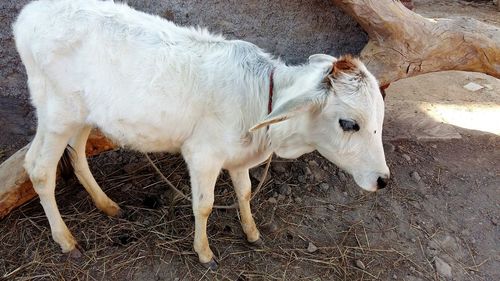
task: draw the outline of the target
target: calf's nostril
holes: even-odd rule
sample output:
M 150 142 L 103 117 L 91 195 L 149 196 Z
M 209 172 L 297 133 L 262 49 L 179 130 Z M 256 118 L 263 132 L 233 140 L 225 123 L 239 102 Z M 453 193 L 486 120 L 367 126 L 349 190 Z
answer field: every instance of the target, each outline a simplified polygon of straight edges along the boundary
M 382 189 L 386 187 L 388 179 L 384 178 L 378 177 L 377 181 L 377 185 L 378 189 Z

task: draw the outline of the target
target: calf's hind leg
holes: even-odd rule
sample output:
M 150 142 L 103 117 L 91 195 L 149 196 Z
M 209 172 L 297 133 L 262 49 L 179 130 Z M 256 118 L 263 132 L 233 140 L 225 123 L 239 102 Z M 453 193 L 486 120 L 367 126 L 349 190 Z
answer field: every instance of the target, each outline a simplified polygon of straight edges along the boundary
M 25 162 L 25 168 L 33 184 L 34 189 L 39 196 L 41 204 L 49 222 L 53 239 L 59 244 L 64 253 L 69 253 L 73 256 L 77 257 L 81 255 L 80 251 L 76 248 L 77 242 L 65 224 L 58 209 L 55 198 L 56 174 L 57 164 L 65 149 L 71 136 L 71 128 L 67 128 L 66 130 L 57 132 L 46 130 L 44 121 L 39 115 L 39 122 L 43 125 L 39 125 L 34 141 L 28 150 Z
M 91 126 L 85 126 L 76 135 L 71 138 L 70 143 L 75 152 L 71 159 L 75 173 L 80 182 L 90 195 L 97 208 L 99 209 L 109 216 L 121 216 L 122 212 L 119 206 L 104 193 L 95 180 L 89 168 L 85 152 L 85 148 L 88 137 L 91 130 Z

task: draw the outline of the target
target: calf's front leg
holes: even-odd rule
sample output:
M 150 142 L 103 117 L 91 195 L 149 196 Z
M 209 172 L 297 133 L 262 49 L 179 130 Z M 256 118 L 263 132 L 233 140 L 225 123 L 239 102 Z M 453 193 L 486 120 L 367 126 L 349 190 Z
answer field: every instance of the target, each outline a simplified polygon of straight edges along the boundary
M 260 234 L 257 228 L 251 212 L 250 204 L 251 196 L 251 183 L 248 169 L 243 169 L 239 170 L 230 170 L 229 172 L 234 186 L 238 201 L 241 219 L 241 223 L 243 230 L 247 237 L 247 241 L 253 244 L 260 245 L 262 244 L 262 240 L 260 238 Z
M 195 224 L 194 251 L 198 254 L 199 260 L 205 267 L 215 270 L 217 266 L 212 250 L 210 248 L 206 231 L 207 221 L 212 209 L 214 201 L 214 189 L 216 181 L 222 167 L 222 164 L 214 160 L 215 157 L 210 157 L 210 155 L 187 155 L 183 153 L 189 168 L 192 193 L 192 206 L 195 219 Z

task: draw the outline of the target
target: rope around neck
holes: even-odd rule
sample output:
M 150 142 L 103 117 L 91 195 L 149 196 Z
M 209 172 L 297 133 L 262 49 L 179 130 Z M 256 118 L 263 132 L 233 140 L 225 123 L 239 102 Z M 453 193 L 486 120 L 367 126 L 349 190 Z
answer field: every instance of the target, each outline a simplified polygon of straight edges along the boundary
M 143 154 L 157 173 L 170 188 L 176 193 L 184 199 L 192 203 L 192 199 L 190 198 L 181 191 L 175 187 L 159 169 L 150 158 L 147 153 Z M 259 193 L 264 183 L 267 176 L 271 161 L 272 161 L 272 153 L 267 160 L 264 172 L 261 176 L 260 181 L 257 187 L 253 193 L 250 199 L 251 200 Z M 235 202 L 230 205 L 214 205 L 213 208 L 218 209 L 236 209 L 239 203 Z

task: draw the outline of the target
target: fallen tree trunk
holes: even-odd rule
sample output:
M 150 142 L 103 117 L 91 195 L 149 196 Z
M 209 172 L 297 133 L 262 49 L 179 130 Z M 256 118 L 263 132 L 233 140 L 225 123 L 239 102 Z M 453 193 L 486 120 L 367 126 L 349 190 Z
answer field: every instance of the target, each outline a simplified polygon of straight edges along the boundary
M 4 217 L 8 214 L 15 208 L 21 205 L 35 197 L 36 193 L 33 189 L 31 182 L 26 172 L 23 167 L 24 159 L 26 153 L 30 145 L 28 144 L 0 165 L 0 219 Z M 114 145 L 97 130 L 93 130 L 88 139 L 86 148 L 86 152 L 89 157 L 114 148 Z
M 409 10 L 398 1 L 390 0 L 371 1 L 367 0 L 333 0 L 333 2 L 354 18 L 369 35 L 370 40 L 361 53 L 361 59 L 379 80 L 381 87 L 386 87 L 392 82 L 409 77 L 431 72 L 450 70 L 458 70 L 485 73 L 500 79 L 500 28 L 469 18 L 441 19 L 431 19 L 423 17 Z
M 388 87 L 390 83 L 400 79 L 431 72 L 449 70 L 457 70 L 481 72 L 500 78 L 500 29 L 472 19 L 440 19 L 436 20 L 425 18 L 404 7 L 400 2 L 392 0 L 332 0 L 354 18 L 369 35 L 370 40 L 361 53 L 361 58 L 379 80 L 382 90 Z M 13 209 L 36 196 L 28 177 L 22 165 L 28 145 L 0 165 L 0 219 L 4 217 Z M 94 155 L 113 148 L 113 144 L 95 130 L 91 135 L 87 144 L 87 154 Z

